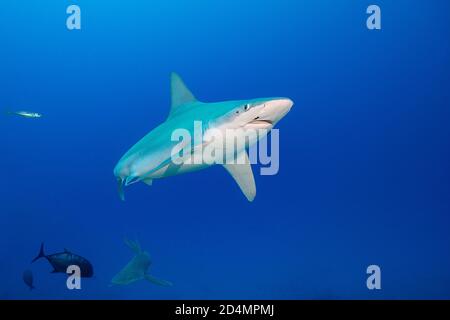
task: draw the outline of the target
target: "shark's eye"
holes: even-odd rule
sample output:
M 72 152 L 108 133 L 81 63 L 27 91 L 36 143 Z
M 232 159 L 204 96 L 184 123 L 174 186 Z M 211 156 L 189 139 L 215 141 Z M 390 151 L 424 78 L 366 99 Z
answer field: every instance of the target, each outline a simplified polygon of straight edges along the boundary
M 249 106 L 251 105 L 247 104 L 245 105 L 244 106 L 244 111 L 246 111 L 251 107 Z

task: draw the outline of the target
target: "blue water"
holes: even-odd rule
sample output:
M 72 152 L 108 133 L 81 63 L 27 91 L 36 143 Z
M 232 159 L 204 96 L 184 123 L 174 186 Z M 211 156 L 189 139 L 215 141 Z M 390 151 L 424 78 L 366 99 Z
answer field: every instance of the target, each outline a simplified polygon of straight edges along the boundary
M 450 90 L 449 1 L 294 1 L 280 0 L 174 1 L 2 0 L 0 7 L 0 109 L 42 112 L 41 120 L 0 115 L 0 164 L 2 178 L 0 197 L 0 299 L 53 299 L 229 299 L 450 298 Z M 296 104 L 280 124 L 280 172 L 274 176 L 256 176 L 257 198 L 250 204 L 224 169 L 218 167 L 156 181 L 152 188 L 140 183 L 127 188 L 127 202 L 119 201 L 112 169 L 120 157 L 136 141 L 166 118 L 170 105 L 169 72 L 177 71 L 200 100 L 211 101 L 277 96 L 290 97 Z M 123 287 L 108 288 L 109 281 L 133 256 L 123 242 L 123 237 L 137 238 L 154 259 L 150 273 L 174 283 L 173 288 L 159 287 L 144 281 Z M 89 259 L 95 267 L 95 278 L 82 280 L 82 290 L 67 290 L 65 274 L 50 274 L 51 266 L 44 260 L 29 264 L 37 254 L 42 240 L 48 254 L 68 249 Z M 375 2 L 382 9 L 382 30 L 370 31 L 366 28 L 366 7 Z M 66 28 L 66 7 L 72 3 L 82 7 L 82 29 L 70 31 Z M 369 291 L 366 286 L 366 267 L 372 264 L 381 266 L 381 290 Z M 24 269 L 32 269 L 36 290 L 30 291 L 21 280 Z

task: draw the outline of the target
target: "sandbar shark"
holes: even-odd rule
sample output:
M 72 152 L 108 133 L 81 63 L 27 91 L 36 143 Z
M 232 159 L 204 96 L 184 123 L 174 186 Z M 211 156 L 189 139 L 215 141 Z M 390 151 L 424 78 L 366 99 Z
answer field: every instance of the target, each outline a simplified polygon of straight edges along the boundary
M 117 274 L 112 278 L 110 286 L 119 285 L 127 285 L 140 280 L 146 280 L 154 284 L 162 286 L 172 286 L 172 283 L 168 281 L 156 278 L 148 274 L 148 270 L 151 264 L 151 260 L 149 254 L 145 251 L 142 250 L 138 242 L 124 239 L 125 243 L 135 254 L 131 261 Z
M 161 124 L 148 133 L 125 153 L 114 168 L 114 174 L 117 180 L 120 198 L 124 200 L 124 186 L 128 186 L 137 182 L 141 182 L 151 185 L 153 180 L 203 169 L 215 164 L 222 164 L 235 180 L 248 200 L 253 201 L 256 195 L 256 188 L 252 170 L 246 150 L 269 132 L 290 110 L 294 102 L 288 98 L 263 98 L 247 100 L 238 100 L 207 103 L 197 100 L 177 73 L 171 73 L 171 108 L 168 118 Z M 191 161 L 207 145 L 208 137 L 213 136 L 212 132 L 222 132 L 241 129 L 242 134 L 250 130 L 257 130 L 264 133 L 248 140 L 246 144 L 230 151 L 222 150 L 226 155 L 231 153 L 235 161 L 220 163 L 208 161 L 195 162 Z M 191 141 L 174 141 L 173 134 L 177 129 L 183 129 L 191 134 Z M 180 157 L 181 162 L 174 163 L 173 159 L 174 149 L 183 147 L 190 142 L 188 154 Z M 196 124 L 200 123 L 201 130 L 196 130 Z

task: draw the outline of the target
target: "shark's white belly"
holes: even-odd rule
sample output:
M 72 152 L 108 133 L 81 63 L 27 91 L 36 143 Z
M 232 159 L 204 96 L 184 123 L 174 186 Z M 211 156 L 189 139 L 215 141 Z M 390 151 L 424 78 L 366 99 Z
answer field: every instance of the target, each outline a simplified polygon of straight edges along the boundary
M 181 174 L 201 170 L 207 168 L 212 165 L 204 164 L 194 164 L 184 163 L 180 165 L 176 165 L 172 163 L 169 164 L 154 172 L 150 175 L 147 177 L 150 179 L 158 179 Z
M 228 145 L 225 140 L 214 145 L 208 143 L 207 141 L 211 141 L 211 133 L 207 131 L 204 137 L 206 142 L 201 146 L 195 148 L 192 154 L 182 159 L 182 163 L 178 164 L 171 162 L 149 175 L 147 179 L 157 179 L 205 169 L 213 165 L 218 164 L 222 165 L 235 158 L 235 155 L 245 151 L 247 147 L 254 145 L 260 139 L 266 134 L 260 134 L 249 136 L 248 131 L 243 130 L 233 138 L 244 143 L 237 143 L 235 147 L 227 148 Z M 217 132 L 221 133 L 223 137 L 226 137 L 226 132 L 225 128 L 220 128 Z M 221 155 L 220 157 L 216 155 Z

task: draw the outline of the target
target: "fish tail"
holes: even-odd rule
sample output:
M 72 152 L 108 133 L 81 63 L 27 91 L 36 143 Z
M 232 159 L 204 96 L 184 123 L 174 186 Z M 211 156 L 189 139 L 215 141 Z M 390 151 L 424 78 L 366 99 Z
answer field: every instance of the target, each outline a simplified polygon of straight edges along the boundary
M 40 251 L 38 255 L 39 256 L 37 256 L 33 259 L 31 263 L 32 263 L 41 258 L 46 256 L 44 252 L 44 243 L 41 243 Z
M 119 196 L 122 201 L 125 201 L 124 188 L 124 182 L 121 178 L 117 179 L 117 183 Z

